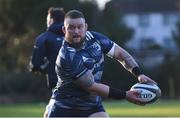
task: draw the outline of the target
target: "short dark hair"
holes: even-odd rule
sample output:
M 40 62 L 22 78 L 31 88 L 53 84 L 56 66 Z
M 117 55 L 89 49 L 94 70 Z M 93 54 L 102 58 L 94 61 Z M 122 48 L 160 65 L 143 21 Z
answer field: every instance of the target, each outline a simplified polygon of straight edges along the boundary
M 65 18 L 73 18 L 71 19 L 80 18 L 84 18 L 85 20 L 84 14 L 81 12 L 77 10 L 72 10 L 68 11 L 65 15 Z
M 50 14 L 50 19 L 51 17 L 54 21 L 55 22 L 63 22 L 64 21 L 65 13 L 64 9 L 60 7 L 50 7 L 48 10 L 48 14 Z

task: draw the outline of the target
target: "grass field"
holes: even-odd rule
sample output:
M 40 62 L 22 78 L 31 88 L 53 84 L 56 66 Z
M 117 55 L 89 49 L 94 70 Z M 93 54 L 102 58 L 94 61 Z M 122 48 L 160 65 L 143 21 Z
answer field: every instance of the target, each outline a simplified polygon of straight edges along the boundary
M 180 117 L 180 99 L 179 101 L 175 100 L 177 101 L 159 101 L 153 104 L 151 104 L 144 106 L 139 106 L 123 101 L 108 101 L 104 102 L 104 107 L 105 105 L 106 110 L 110 115 L 112 117 L 127 117 L 134 116 L 139 117 L 137 116 L 146 117 Z M 39 105 L 39 103 L 37 104 L 23 104 L 5 105 L 0 105 L 0 117 L 12 117 L 10 116 L 17 117 L 42 117 L 45 107 L 45 104 L 41 103 Z

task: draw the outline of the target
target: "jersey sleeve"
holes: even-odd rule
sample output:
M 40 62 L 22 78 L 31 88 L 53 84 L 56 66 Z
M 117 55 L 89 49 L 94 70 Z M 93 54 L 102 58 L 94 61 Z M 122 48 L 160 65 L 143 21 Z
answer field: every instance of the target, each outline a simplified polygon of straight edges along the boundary
M 35 44 L 33 48 L 33 50 L 31 62 L 32 66 L 31 65 L 32 69 L 39 71 L 37 70 L 40 70 L 40 66 L 44 64 L 44 59 L 46 51 L 46 42 L 45 38 L 41 35 L 37 37 L 36 40 Z
M 84 66 L 83 61 L 81 55 L 73 51 L 64 51 L 64 49 L 61 49 L 58 55 L 56 62 L 56 67 L 57 67 L 56 69 L 57 73 L 60 78 L 72 79 L 74 81 L 78 79 L 88 71 L 88 69 Z
M 113 46 L 113 41 L 109 39 L 109 38 L 102 34 L 96 32 L 92 32 L 92 33 L 94 37 L 100 45 L 102 49 L 102 51 L 106 54 L 110 51 Z

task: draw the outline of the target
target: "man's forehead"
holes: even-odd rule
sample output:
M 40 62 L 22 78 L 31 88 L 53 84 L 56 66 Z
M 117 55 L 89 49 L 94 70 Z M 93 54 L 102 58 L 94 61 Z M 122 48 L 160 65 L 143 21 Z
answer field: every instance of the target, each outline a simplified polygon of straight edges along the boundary
M 81 18 L 74 18 L 76 19 L 69 18 L 65 18 L 64 23 L 64 25 L 78 25 L 85 24 L 85 19 Z

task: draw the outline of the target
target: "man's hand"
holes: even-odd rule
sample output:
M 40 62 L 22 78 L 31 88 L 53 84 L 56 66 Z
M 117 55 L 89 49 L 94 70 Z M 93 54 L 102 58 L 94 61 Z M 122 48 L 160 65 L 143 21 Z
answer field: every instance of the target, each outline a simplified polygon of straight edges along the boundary
M 140 96 L 140 91 L 136 90 L 130 90 L 126 92 L 126 98 L 128 101 L 138 105 L 144 106 L 146 104 L 137 96 Z
M 142 74 L 138 76 L 138 81 L 141 83 L 152 83 L 157 84 L 155 81 L 143 74 Z

